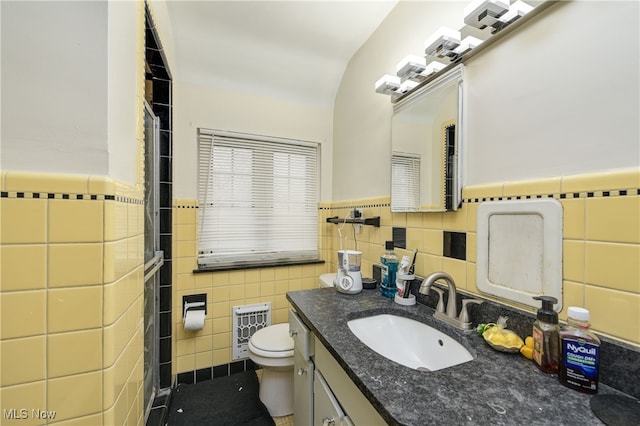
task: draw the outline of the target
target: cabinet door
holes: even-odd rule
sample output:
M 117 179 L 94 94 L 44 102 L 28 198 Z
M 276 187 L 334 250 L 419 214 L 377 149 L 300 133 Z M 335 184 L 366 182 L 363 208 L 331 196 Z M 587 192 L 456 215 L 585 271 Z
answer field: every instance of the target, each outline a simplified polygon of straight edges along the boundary
M 295 311 L 289 309 L 289 333 L 294 341 L 294 348 L 303 355 L 305 360 L 309 360 L 311 355 L 313 355 L 313 351 L 311 341 L 311 332 L 304 324 Z
M 314 376 L 314 402 L 313 425 L 316 426 L 339 426 L 343 424 L 345 416 L 343 411 L 323 377 L 318 371 L 315 371 Z
M 296 426 L 308 426 L 312 424 L 313 420 L 313 390 L 314 368 L 313 362 L 309 360 L 305 360 L 303 355 L 299 352 L 295 350 L 294 357 L 294 422 Z

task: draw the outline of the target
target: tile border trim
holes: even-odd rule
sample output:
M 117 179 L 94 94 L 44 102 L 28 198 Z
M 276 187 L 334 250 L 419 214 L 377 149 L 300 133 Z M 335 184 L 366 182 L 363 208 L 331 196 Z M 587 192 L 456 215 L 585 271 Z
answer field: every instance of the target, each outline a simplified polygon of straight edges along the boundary
M 144 204 L 144 199 L 114 195 L 92 194 L 61 193 L 39 192 L 2 191 L 0 193 L 0 198 L 15 199 L 43 199 L 47 200 L 51 199 L 62 200 L 69 200 L 114 201 L 129 204 L 136 204 L 140 205 Z
M 540 199 L 551 198 L 559 200 L 569 199 L 600 198 L 624 196 L 635 196 L 640 195 L 640 189 L 632 188 L 634 189 L 628 189 L 604 191 L 573 192 L 565 193 L 542 194 L 530 195 L 506 196 L 501 196 L 477 198 L 468 198 L 462 199 L 463 203 L 476 203 L 490 201 L 504 201 L 517 200 Z

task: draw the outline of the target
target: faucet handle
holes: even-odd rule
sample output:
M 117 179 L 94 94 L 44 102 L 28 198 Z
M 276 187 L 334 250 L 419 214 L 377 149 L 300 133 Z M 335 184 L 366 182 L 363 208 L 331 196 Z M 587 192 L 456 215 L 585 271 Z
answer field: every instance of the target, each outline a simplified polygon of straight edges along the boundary
M 439 299 L 436 307 L 436 311 L 438 312 L 445 313 L 445 308 L 443 298 L 444 294 L 443 290 L 434 286 L 434 287 L 431 288 L 438 293 L 439 297 Z
M 462 307 L 461 312 L 459 317 L 459 321 L 462 323 L 470 323 L 469 313 L 468 312 L 467 305 L 470 304 L 482 304 L 483 302 L 482 300 L 476 299 L 463 299 L 462 302 Z

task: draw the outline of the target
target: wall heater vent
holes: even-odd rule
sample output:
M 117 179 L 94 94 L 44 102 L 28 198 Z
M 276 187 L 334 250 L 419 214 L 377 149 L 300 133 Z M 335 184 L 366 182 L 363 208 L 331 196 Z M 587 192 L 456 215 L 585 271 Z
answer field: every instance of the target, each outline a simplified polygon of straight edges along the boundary
M 248 357 L 248 342 L 252 335 L 258 330 L 271 325 L 271 302 L 257 304 L 237 306 L 233 306 L 233 344 L 232 359 L 235 360 Z

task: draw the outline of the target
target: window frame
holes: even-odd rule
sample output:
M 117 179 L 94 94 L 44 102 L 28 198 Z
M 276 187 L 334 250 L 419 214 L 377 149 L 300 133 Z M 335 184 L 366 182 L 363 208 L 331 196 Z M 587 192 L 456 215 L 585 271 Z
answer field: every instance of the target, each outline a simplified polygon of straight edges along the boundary
M 198 200 L 197 271 L 260 268 L 274 266 L 321 263 L 319 241 L 317 229 L 320 186 L 320 144 L 316 142 L 202 128 L 197 128 L 198 148 Z M 210 175 L 213 160 L 212 155 L 214 147 L 225 147 L 229 143 L 239 151 L 244 148 L 235 145 L 245 145 L 245 149 L 250 150 L 252 157 L 266 147 L 269 156 L 284 151 L 289 158 L 294 157 L 299 151 L 303 153 L 305 166 L 313 165 L 312 175 L 305 174 L 303 179 L 304 189 L 296 194 L 303 196 L 301 209 L 297 212 L 284 217 L 295 219 L 297 214 L 308 219 L 300 224 L 304 242 L 295 241 L 303 246 L 280 250 L 272 247 L 276 243 L 266 235 L 259 235 L 265 227 L 254 233 L 248 231 L 245 235 L 250 235 L 243 253 L 225 252 L 223 247 L 218 253 L 208 250 L 215 245 L 224 244 L 226 240 L 211 243 L 211 236 L 207 237 L 203 235 L 207 225 L 206 221 L 213 211 L 215 202 L 207 203 L 205 194 L 210 194 L 213 189 L 209 187 L 215 175 Z M 282 199 L 277 197 L 274 182 L 276 174 L 272 166 L 277 162 L 273 157 L 261 157 L 262 165 L 267 164 L 270 170 L 270 177 L 256 183 L 255 179 L 249 184 L 252 203 L 244 209 L 250 218 L 258 204 L 255 200 L 265 194 L 272 199 L 266 204 L 267 212 L 263 211 L 266 225 L 273 225 L 271 229 L 282 230 L 282 226 L 275 225 L 269 221 L 278 218 L 274 211 Z M 254 236 L 259 240 L 267 241 L 267 249 L 253 251 L 249 247 Z M 290 191 L 283 202 L 289 205 L 289 210 L 296 210 L 296 206 L 291 202 Z M 258 165 L 251 163 L 252 170 L 248 174 L 253 176 L 255 171 L 259 169 Z M 221 217 L 232 218 L 235 214 L 229 214 Z M 286 172 L 291 173 L 292 168 L 288 165 Z M 262 185 L 262 189 L 256 190 L 256 184 Z M 282 237 L 283 244 L 287 244 L 286 237 Z M 293 222 L 287 220 L 287 227 Z M 278 145 L 285 150 L 277 150 Z M 209 246 L 203 243 L 209 241 Z M 234 226 L 239 229 L 237 222 Z M 297 233 L 296 240 L 300 239 Z

